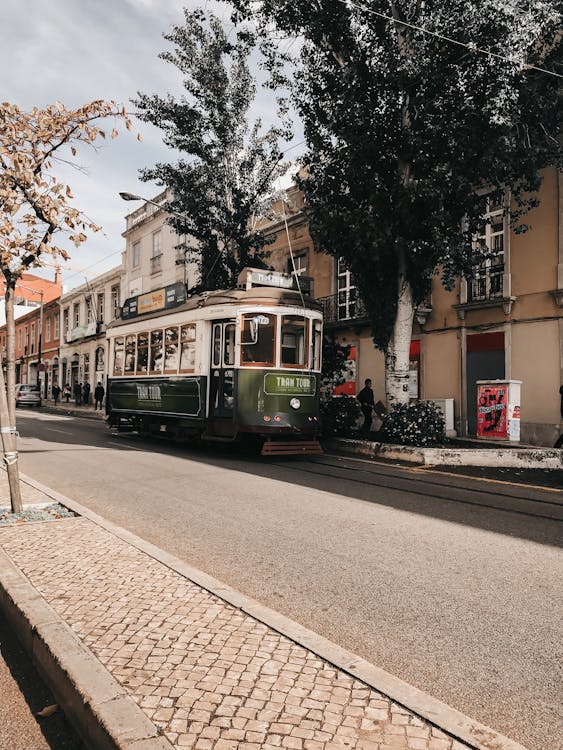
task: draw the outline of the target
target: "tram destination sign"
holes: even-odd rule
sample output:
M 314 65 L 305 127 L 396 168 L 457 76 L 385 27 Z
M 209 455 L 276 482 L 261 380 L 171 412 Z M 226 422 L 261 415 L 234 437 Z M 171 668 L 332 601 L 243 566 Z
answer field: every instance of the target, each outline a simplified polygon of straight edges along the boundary
M 133 318 L 145 314 L 175 307 L 186 301 L 186 294 L 184 285 L 181 283 L 176 283 L 152 291 L 144 294 L 129 298 L 124 302 L 121 313 L 121 318 L 126 319 Z
M 316 380 L 314 376 L 300 374 L 272 373 L 267 373 L 264 377 L 264 392 L 268 395 L 290 395 L 313 396 L 316 390 Z

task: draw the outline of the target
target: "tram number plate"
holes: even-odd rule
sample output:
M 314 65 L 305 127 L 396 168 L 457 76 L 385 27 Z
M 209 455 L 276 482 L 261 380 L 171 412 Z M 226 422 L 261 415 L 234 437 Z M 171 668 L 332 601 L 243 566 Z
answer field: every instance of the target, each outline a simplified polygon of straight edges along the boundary
M 316 390 L 316 378 L 306 375 L 269 373 L 264 376 L 264 390 L 267 395 L 314 395 Z

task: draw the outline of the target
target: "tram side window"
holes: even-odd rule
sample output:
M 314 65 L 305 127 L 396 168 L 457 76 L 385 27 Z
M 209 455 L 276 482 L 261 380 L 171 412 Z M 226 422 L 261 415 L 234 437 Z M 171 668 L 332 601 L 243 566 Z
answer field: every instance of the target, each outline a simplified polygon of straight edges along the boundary
M 152 331 L 150 335 L 151 344 L 150 349 L 150 372 L 154 374 L 161 373 L 163 366 L 163 330 L 158 330 L 156 331 Z
M 178 328 L 167 328 L 165 331 L 165 352 L 164 371 L 167 373 L 175 373 L 178 371 L 179 359 L 178 336 Z
M 253 364 L 258 363 L 264 366 L 275 366 L 275 330 L 276 316 L 271 314 L 250 313 L 243 315 L 241 345 L 241 360 L 243 364 Z
M 149 337 L 148 333 L 139 333 L 137 341 L 137 354 L 136 375 L 146 375 L 148 371 L 148 349 Z
M 128 335 L 125 339 L 125 359 L 124 374 L 134 374 L 135 370 L 136 341 L 136 335 Z
M 289 315 L 282 318 L 281 351 L 281 363 L 286 366 L 301 367 L 307 367 L 307 326 L 306 319 L 302 316 Z
M 313 369 L 317 371 L 321 371 L 322 335 L 322 325 L 320 321 L 314 321 L 313 342 L 312 341 L 313 348 Z
M 123 374 L 124 354 L 124 341 L 123 337 L 117 337 L 114 341 L 114 364 L 113 373 L 115 376 L 119 376 Z
M 233 366 L 235 362 L 235 323 L 230 323 L 225 325 L 224 338 L 224 347 L 223 362 L 225 366 Z
M 193 372 L 195 368 L 195 355 L 196 333 L 195 325 L 182 326 L 180 334 L 181 353 L 180 354 L 180 372 Z

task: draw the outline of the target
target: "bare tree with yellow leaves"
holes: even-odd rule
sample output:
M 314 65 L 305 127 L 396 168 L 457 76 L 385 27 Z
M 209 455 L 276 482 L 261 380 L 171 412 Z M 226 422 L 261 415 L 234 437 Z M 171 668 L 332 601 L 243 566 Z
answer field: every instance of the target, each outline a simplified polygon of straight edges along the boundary
M 6 352 L 6 380 L 0 366 L 0 429 L 10 489 L 12 512 L 21 512 L 22 505 L 19 481 L 15 410 L 15 337 L 14 296 L 16 284 L 25 271 L 41 266 L 46 256 L 67 260 L 69 256 L 62 243 L 70 239 L 77 247 L 87 239 L 86 233 L 99 231 L 99 227 L 70 203 L 73 197 L 70 187 L 59 180 L 53 173 L 57 164 L 72 161 L 77 156 L 77 145 L 92 144 L 107 135 L 100 127 L 101 121 L 110 120 L 123 123 L 127 129 L 131 129 L 131 122 L 124 108 L 113 101 L 96 100 L 75 109 L 68 109 L 59 103 L 27 112 L 10 103 L 0 103 L 0 270 L 4 277 L 7 333 Z M 119 134 L 115 127 L 111 131 L 112 139 Z

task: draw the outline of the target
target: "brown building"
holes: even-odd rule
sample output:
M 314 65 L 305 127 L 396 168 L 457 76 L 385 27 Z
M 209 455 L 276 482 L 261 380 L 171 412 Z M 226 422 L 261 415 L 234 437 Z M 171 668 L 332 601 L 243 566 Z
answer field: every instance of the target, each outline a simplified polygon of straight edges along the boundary
M 41 382 L 43 396 L 48 396 L 53 380 L 57 375 L 60 338 L 60 312 L 59 301 L 62 289 L 58 272 L 54 282 L 29 274 L 24 274 L 15 289 L 15 299 L 18 317 L 15 322 L 15 345 L 16 383 L 34 383 Z M 6 326 L 5 322 L 0 327 L 0 346 L 4 364 L 6 357 Z
M 562 430 L 559 390 L 563 377 L 563 177 L 556 169 L 547 169 L 539 195 L 540 205 L 525 218 L 531 229 L 523 234 L 515 234 L 510 228 L 501 207 L 491 206 L 491 223 L 483 227 L 483 236 L 492 254 L 471 283 L 461 280 L 453 291 L 447 292 L 436 279 L 430 299 L 416 311 L 411 348 L 411 397 L 426 399 L 453 399 L 454 423 L 458 435 L 475 435 L 477 424 L 477 380 L 521 380 L 521 442 L 542 445 L 552 445 Z M 350 359 L 341 392 L 353 394 L 367 376 L 373 379 L 376 400 L 385 400 L 383 354 L 374 348 L 369 327 L 350 274 L 343 265 L 330 256 L 315 252 L 302 209 L 304 204 L 297 188 L 288 190 L 286 202 L 275 206 L 267 232 L 274 235 L 269 262 L 275 270 L 292 271 L 288 248 L 291 244 L 298 275 L 312 278 L 312 295 L 323 302 L 326 331 L 342 344 L 350 347 Z

